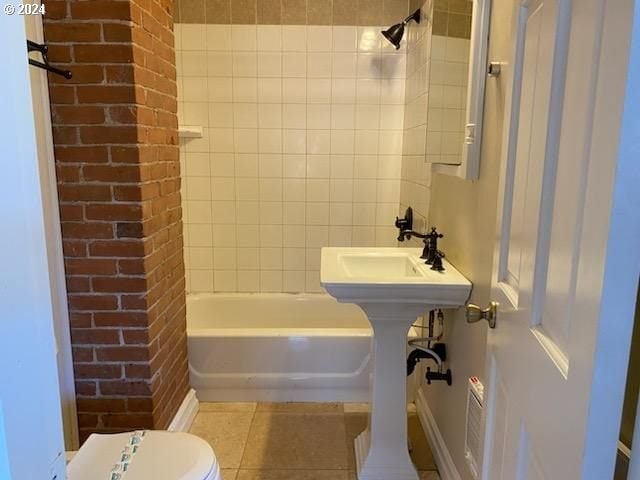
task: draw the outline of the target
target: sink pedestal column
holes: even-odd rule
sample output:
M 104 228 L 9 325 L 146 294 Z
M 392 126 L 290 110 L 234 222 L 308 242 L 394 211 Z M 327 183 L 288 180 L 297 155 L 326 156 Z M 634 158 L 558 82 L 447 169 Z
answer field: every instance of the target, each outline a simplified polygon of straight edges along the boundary
M 407 335 L 409 329 L 419 315 L 426 310 L 425 305 L 397 304 L 381 304 L 369 303 L 360 305 L 367 315 L 373 329 L 373 369 L 371 395 L 371 404 L 368 428 L 355 439 L 355 446 L 358 474 L 358 480 L 418 480 L 418 474 L 409 456 L 407 430 L 406 369 Z

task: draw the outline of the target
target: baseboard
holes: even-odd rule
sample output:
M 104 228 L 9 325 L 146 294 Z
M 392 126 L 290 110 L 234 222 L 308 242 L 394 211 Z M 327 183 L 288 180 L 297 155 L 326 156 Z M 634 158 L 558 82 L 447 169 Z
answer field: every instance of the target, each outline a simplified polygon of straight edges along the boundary
M 169 426 L 167 430 L 179 432 L 188 432 L 199 410 L 199 402 L 194 389 L 190 389 Z
M 419 389 L 416 396 L 416 410 L 421 423 L 431 447 L 435 462 L 438 468 L 441 480 L 462 480 L 458 472 L 444 440 L 438 428 L 438 426 L 428 405 L 422 389 Z

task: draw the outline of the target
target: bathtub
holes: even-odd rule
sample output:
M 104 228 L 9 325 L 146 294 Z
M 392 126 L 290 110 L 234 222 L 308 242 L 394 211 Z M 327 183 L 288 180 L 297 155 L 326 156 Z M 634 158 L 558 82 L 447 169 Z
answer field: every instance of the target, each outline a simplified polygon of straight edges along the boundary
M 331 296 L 320 294 L 192 294 L 187 296 L 187 327 L 190 377 L 191 383 L 201 401 L 256 401 L 363 402 L 369 399 L 369 379 L 372 331 L 364 313 L 355 305 L 339 304 Z M 409 390 L 410 396 L 415 387 L 411 385 Z

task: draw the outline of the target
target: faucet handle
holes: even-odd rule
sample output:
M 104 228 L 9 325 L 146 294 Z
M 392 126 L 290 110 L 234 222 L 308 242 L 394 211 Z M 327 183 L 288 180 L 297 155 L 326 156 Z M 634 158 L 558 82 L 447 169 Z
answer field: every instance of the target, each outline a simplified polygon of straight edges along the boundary
M 423 241 L 424 245 L 422 254 L 421 254 L 420 258 L 425 260 L 429 258 L 430 251 L 430 247 L 429 238 L 427 237 L 423 239 Z
M 437 232 L 437 231 L 436 227 L 432 227 L 431 230 L 431 236 L 434 238 L 443 238 L 443 234 Z
M 431 270 L 437 271 L 442 273 L 445 269 L 443 265 L 442 258 L 444 257 L 444 253 L 438 250 L 434 253 L 434 257 L 432 263 Z

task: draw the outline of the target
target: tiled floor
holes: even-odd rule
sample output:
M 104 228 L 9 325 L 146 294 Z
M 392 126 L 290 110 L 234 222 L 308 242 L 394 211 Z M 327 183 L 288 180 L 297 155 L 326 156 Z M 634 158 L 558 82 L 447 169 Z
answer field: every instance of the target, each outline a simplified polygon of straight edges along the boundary
M 366 405 L 356 404 L 322 403 L 201 403 L 199 412 L 190 431 L 203 438 L 211 444 L 221 465 L 224 480 L 355 480 L 355 460 L 353 450 L 353 440 L 366 426 L 367 420 Z M 409 435 L 412 447 L 411 457 L 419 470 L 421 480 L 439 480 L 432 454 L 414 410 L 409 409 Z

